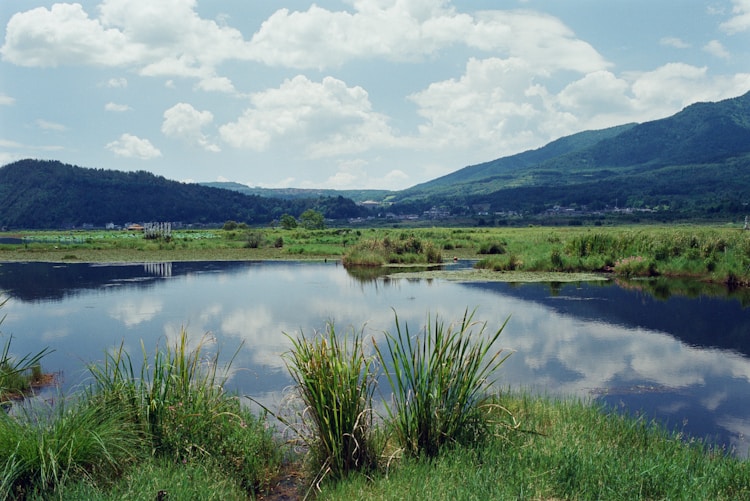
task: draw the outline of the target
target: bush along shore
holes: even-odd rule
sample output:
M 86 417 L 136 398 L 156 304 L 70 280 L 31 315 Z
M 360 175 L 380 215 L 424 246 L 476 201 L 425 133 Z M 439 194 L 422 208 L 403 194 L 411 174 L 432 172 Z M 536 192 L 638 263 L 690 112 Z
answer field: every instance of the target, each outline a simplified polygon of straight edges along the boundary
M 219 368 L 218 353 L 208 354 L 208 336 L 192 344 L 184 329 L 178 339 L 134 360 L 122 347 L 109 351 L 102 362 L 89 366 L 92 382 L 77 395 L 60 398 L 54 404 L 27 402 L 0 413 L 0 497 L 10 499 L 328 499 L 750 499 L 750 462 L 697 440 L 668 431 L 645 418 L 626 417 L 582 401 L 559 400 L 494 390 L 487 384 L 495 378 L 508 354 L 498 347 L 504 325 L 490 329 L 467 311 L 463 318 L 448 324 L 436 314 L 416 334 L 395 317 L 395 333 L 386 332 L 382 341 L 367 340 L 361 331 L 338 331 L 331 322 L 322 333 L 290 335 L 291 349 L 284 357 L 294 384 L 291 404 L 253 415 L 237 396 L 222 390 L 232 361 Z M 388 384 L 380 393 L 394 395 L 381 404 L 375 398 L 377 382 L 384 374 Z M 295 439 L 289 442 L 273 429 L 277 419 Z
M 15 234 L 9 243 L 0 243 L 0 261 L 101 262 L 220 260 L 317 259 L 339 259 L 349 268 L 439 264 L 456 259 L 477 259 L 479 268 L 498 272 L 515 271 L 535 273 L 550 272 L 597 272 L 625 279 L 651 277 L 682 277 L 723 284 L 730 288 L 750 286 L 750 233 L 740 225 L 712 226 L 698 225 L 605 227 L 449 228 L 349 228 L 319 229 L 245 228 L 173 231 L 168 238 L 144 238 L 143 234 L 123 231 L 41 232 Z

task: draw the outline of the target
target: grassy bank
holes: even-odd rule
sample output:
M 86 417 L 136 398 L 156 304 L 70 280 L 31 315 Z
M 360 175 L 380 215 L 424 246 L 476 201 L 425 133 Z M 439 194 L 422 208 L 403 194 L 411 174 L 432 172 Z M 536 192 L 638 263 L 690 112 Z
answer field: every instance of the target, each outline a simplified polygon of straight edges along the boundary
M 147 240 L 140 234 L 118 231 L 66 232 L 36 232 L 19 234 L 24 240 L 22 244 L 0 244 L 0 261 L 101 262 L 220 260 L 324 259 L 341 259 L 348 267 L 398 264 L 426 264 L 459 258 L 479 259 L 478 267 L 493 271 L 550 272 L 607 272 L 624 277 L 689 277 L 728 285 L 732 287 L 750 285 L 750 233 L 737 226 L 683 226 L 561 227 L 495 228 L 346 229 L 302 230 L 267 229 L 178 231 L 168 240 Z
M 446 500 L 521 499 L 629 500 L 644 499 L 712 499 L 733 500 L 750 499 L 750 463 L 728 457 L 721 451 L 711 451 L 699 442 L 688 440 L 644 419 L 624 417 L 581 401 L 554 400 L 520 394 L 503 394 L 498 401 L 513 414 L 522 427 L 517 430 L 502 429 L 475 446 L 448 449 L 436 459 L 405 458 L 372 479 L 362 475 L 352 476 L 345 481 L 324 486 L 319 498 L 329 500 L 380 499 Z
M 297 414 L 281 416 L 285 426 L 296 431 L 305 447 L 293 450 L 272 431 L 273 417 L 251 414 L 236 396 L 222 391 L 231 363 L 219 368 L 217 353 L 209 353 L 210 338 L 190 341 L 184 331 L 176 340 L 134 359 L 120 347 L 106 353 L 103 361 L 89 366 L 93 382 L 80 393 L 50 404 L 37 402 L 0 414 L 0 497 L 11 499 L 143 499 L 301 499 L 306 496 L 335 500 L 379 499 L 750 499 L 750 463 L 658 426 L 644 418 L 636 419 L 580 401 L 556 400 L 519 393 L 487 393 L 486 381 L 493 379 L 507 356 L 496 345 L 504 328 L 488 329 L 468 314 L 450 325 L 436 316 L 416 333 L 396 320 L 396 330 L 375 347 L 359 332 L 337 332 L 331 323 L 325 333 L 296 336 L 286 361 L 302 403 Z M 375 381 L 386 366 L 389 385 L 394 394 L 381 417 L 374 412 Z

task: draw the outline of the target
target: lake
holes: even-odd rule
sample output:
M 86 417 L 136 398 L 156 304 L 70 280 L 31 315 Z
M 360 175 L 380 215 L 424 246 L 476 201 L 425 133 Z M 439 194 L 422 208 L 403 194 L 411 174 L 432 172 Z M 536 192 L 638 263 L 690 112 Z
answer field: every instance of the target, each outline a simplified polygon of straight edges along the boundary
M 521 284 L 352 276 L 338 262 L 176 262 L 127 264 L 0 263 L 0 290 L 9 300 L 1 313 L 7 316 L 0 327 L 4 337 L 13 335 L 12 352 L 23 355 L 47 347 L 56 350 L 42 360 L 45 370 L 59 371 L 61 392 L 69 393 L 88 379 L 86 364 L 102 360 L 105 352 L 123 344 L 135 360 L 141 360 L 141 340 L 149 353 L 174 339 L 184 326 L 196 343 L 207 332 L 226 361 L 243 344 L 232 365 L 229 386 L 243 395 L 250 395 L 269 406 L 278 405 L 291 382 L 281 356 L 291 345 L 284 333 L 313 335 L 332 321 L 339 332 L 364 329 L 370 339 L 383 340 L 383 331 L 394 331 L 394 310 L 415 334 L 435 314 L 447 322 L 460 320 L 467 308 L 492 331 L 510 317 L 499 344 L 513 354 L 499 370 L 497 386 L 544 394 L 590 398 L 627 413 L 644 414 L 694 436 L 707 437 L 746 458 L 749 452 L 750 418 L 750 312 L 744 295 L 705 293 L 694 285 L 685 296 L 646 282 L 603 282 L 556 284 L 533 283 Z M 461 261 L 455 267 L 471 265 Z

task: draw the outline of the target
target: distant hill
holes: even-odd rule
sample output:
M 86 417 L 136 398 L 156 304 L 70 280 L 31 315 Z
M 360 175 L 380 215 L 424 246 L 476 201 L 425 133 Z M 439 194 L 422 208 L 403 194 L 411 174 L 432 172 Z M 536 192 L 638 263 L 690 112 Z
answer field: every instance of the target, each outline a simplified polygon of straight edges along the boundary
M 652 210 L 682 218 L 750 214 L 750 94 L 713 103 L 696 103 L 670 117 L 640 124 L 628 124 L 597 131 L 587 131 L 558 139 L 541 148 L 471 166 L 402 191 L 356 190 L 351 191 L 252 188 L 236 183 L 184 184 L 145 172 L 123 172 L 77 167 L 53 161 L 23 160 L 0 168 L 0 227 L 50 228 L 146 221 L 180 221 L 188 223 L 216 223 L 230 220 L 264 225 L 286 213 L 297 216 L 310 207 L 335 220 L 369 214 L 354 201 L 388 201 L 388 212 L 413 214 L 435 207 L 444 207 L 452 214 L 475 215 L 479 208 L 488 215 L 505 211 L 534 215 L 556 207 L 584 208 L 590 212 L 617 206 Z
M 341 196 L 352 200 L 356 202 L 362 202 L 370 200 L 382 200 L 395 193 L 388 190 L 372 190 L 368 189 L 354 190 L 314 189 L 290 188 L 270 188 L 252 187 L 242 184 L 234 182 L 204 182 L 199 184 L 206 186 L 231 190 L 250 195 L 255 195 L 272 198 L 295 199 L 300 199 L 324 197 L 336 197 Z
M 54 161 L 22 160 L 0 168 L 0 227 L 21 228 L 49 228 L 76 227 L 86 224 L 102 226 L 112 222 L 119 225 L 130 222 L 165 221 L 192 223 L 222 223 L 229 220 L 251 224 L 266 224 L 286 213 L 298 217 L 305 209 L 313 208 L 332 218 L 356 217 L 362 214 L 362 209 L 352 201 L 341 197 L 321 197 L 293 200 L 272 199 L 233 191 L 168 180 L 144 171 L 132 172 L 83 168 Z
M 743 211 L 750 200 L 750 92 L 742 96 L 714 103 L 696 103 L 670 117 L 641 124 L 629 124 L 599 131 L 589 131 L 562 138 L 539 149 L 464 168 L 445 176 L 400 192 L 394 198 L 395 204 L 414 210 L 434 205 L 443 205 L 456 208 L 479 204 L 489 205 L 492 211 L 511 210 L 537 212 L 556 205 L 601 208 L 607 206 L 660 207 L 689 214 L 718 212 L 733 213 Z

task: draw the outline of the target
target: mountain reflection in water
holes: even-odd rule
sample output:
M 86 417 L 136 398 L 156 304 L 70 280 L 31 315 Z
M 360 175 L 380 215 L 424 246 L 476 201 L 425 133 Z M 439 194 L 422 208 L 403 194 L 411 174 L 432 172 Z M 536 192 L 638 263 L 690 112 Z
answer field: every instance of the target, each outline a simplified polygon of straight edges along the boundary
M 338 332 L 365 328 L 368 338 L 382 339 L 383 331 L 394 329 L 394 309 L 414 332 L 436 313 L 445 321 L 459 320 L 466 309 L 476 309 L 475 318 L 497 327 L 511 315 L 500 344 L 514 352 L 501 368 L 497 385 L 547 394 L 598 399 L 618 409 L 645 414 L 698 437 L 708 436 L 747 457 L 750 427 L 750 320 L 744 295 L 704 294 L 692 284 L 689 296 L 679 294 L 682 286 L 666 292 L 661 284 L 656 295 L 648 292 L 655 284 L 574 283 L 564 284 L 457 283 L 440 280 L 387 279 L 370 276 L 357 278 L 347 273 L 339 263 L 265 262 L 178 262 L 104 265 L 73 263 L 0 263 L 0 288 L 10 299 L 1 313 L 8 315 L 1 327 L 3 335 L 13 335 L 13 349 L 21 354 L 49 347 L 56 351 L 42 361 L 46 370 L 61 371 L 64 393 L 87 381 L 86 364 L 102 360 L 105 350 L 123 343 L 135 360 L 141 356 L 141 339 L 149 352 L 174 338 L 184 325 L 195 340 L 210 331 L 220 352 L 230 358 L 240 342 L 245 344 L 232 365 L 230 388 L 277 406 L 290 381 L 280 355 L 289 349 L 289 339 L 282 334 L 323 330 L 327 321 L 334 321 Z

